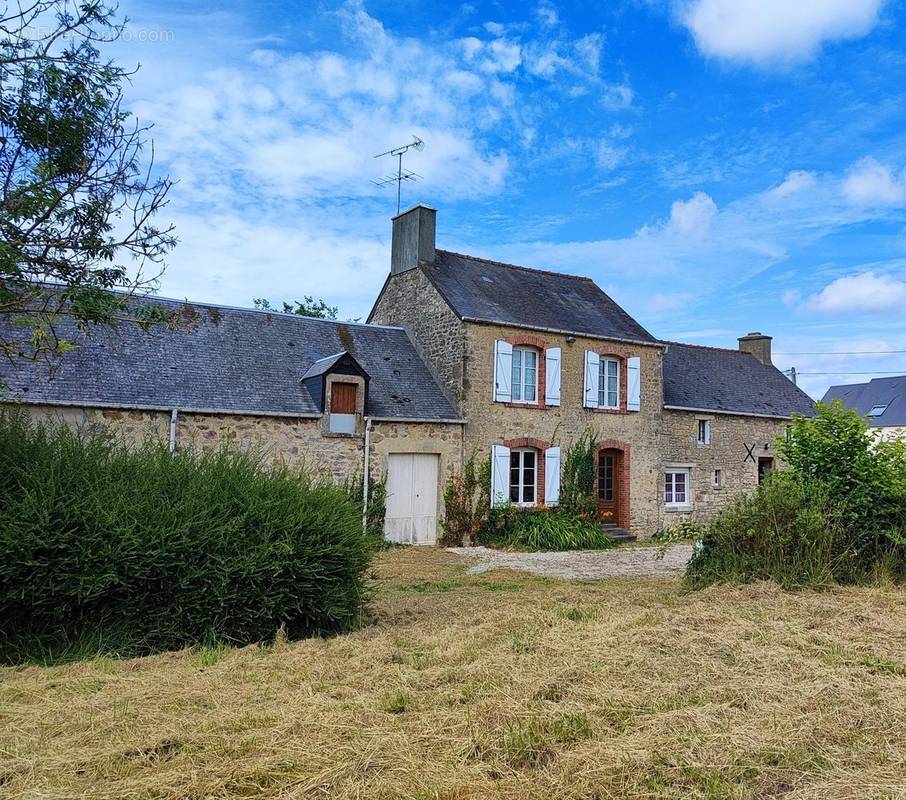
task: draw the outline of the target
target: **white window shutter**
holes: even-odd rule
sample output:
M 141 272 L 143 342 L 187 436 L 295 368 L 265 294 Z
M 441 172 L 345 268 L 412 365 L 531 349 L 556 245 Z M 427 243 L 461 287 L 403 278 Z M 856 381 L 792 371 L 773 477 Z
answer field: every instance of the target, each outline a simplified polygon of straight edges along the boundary
M 546 450 L 544 455 L 545 461 L 545 486 L 544 501 L 546 505 L 555 505 L 559 502 L 560 484 L 560 475 L 561 451 L 559 447 L 551 447 Z
M 499 445 L 493 445 L 492 450 L 491 481 L 491 507 L 498 507 L 506 505 L 509 500 L 509 486 L 510 452 L 509 448 Z
M 585 408 L 598 408 L 600 358 L 598 354 L 591 351 L 585 351 L 584 403 Z
M 631 357 L 626 360 L 627 368 L 627 410 L 636 412 L 640 410 L 640 357 Z
M 561 393 L 561 348 L 550 348 L 545 351 L 545 404 L 552 406 L 559 406 Z
M 495 345 L 494 378 L 494 401 L 499 402 L 511 402 L 512 396 L 512 375 L 513 349 L 511 344 L 503 340 L 496 340 Z

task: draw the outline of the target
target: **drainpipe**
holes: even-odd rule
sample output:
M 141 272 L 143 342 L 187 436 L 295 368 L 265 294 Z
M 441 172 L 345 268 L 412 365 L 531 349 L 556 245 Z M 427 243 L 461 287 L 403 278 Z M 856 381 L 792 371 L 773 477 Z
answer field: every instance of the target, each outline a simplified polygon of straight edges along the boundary
M 178 415 L 178 408 L 173 408 L 170 415 L 169 436 L 169 450 L 171 454 L 175 453 L 176 445 L 176 438 Z
M 364 446 L 363 483 L 363 516 L 362 521 L 363 529 L 363 533 L 367 533 L 367 519 L 369 495 L 370 469 L 370 436 L 372 428 L 372 419 L 366 416 L 365 421 Z

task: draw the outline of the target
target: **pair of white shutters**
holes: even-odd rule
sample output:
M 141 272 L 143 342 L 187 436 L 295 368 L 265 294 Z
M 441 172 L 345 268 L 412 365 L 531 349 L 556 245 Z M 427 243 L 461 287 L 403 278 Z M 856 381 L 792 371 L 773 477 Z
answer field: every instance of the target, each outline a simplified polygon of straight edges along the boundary
M 599 408 L 600 376 L 601 355 L 592 351 L 585 351 L 584 406 L 588 408 Z M 626 359 L 627 403 L 627 411 L 636 412 L 640 410 L 640 357 L 631 357 Z
M 510 477 L 510 448 L 500 445 L 493 445 L 492 450 L 491 493 L 492 507 L 498 507 L 506 505 L 509 501 Z M 545 474 L 544 503 L 548 505 L 555 505 L 559 502 L 560 482 L 561 452 L 560 447 L 552 447 L 545 450 L 540 456 L 544 458 Z
M 512 380 L 513 346 L 504 340 L 496 340 L 495 345 L 494 374 L 494 401 L 499 402 L 512 402 Z M 546 376 L 544 404 L 551 406 L 559 406 L 561 394 L 561 371 L 562 353 L 560 348 L 549 348 L 544 351 Z M 599 408 L 600 355 L 592 351 L 585 351 L 584 390 L 584 407 L 589 408 Z M 631 357 L 626 360 L 627 402 L 627 410 L 631 412 L 640 411 L 640 357 Z
M 499 402 L 512 402 L 512 394 L 513 345 L 503 340 L 496 340 L 495 345 L 494 376 L 494 401 Z M 544 401 L 545 405 L 554 406 L 560 405 L 561 368 L 561 348 L 549 348 L 544 351 L 545 365 L 545 394 Z

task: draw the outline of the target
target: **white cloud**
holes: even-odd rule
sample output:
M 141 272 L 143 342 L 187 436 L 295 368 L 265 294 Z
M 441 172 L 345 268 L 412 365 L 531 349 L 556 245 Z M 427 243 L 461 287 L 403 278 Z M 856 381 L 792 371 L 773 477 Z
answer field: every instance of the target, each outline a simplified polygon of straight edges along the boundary
M 770 199 L 782 199 L 806 190 L 813 188 L 816 184 L 816 179 L 814 174 L 806 171 L 791 171 L 782 183 L 770 189 L 766 194 Z
M 801 298 L 801 292 L 796 289 L 787 289 L 782 292 L 781 299 L 785 306 L 794 306 L 798 304 Z
M 871 157 L 866 157 L 853 165 L 848 172 L 842 186 L 843 194 L 850 202 L 861 205 L 896 205 L 906 201 L 906 170 L 897 176 L 890 166 L 879 162 Z
M 670 218 L 667 224 L 667 230 L 684 237 L 699 238 L 704 238 L 708 235 L 712 220 L 717 213 L 717 207 L 712 198 L 703 192 L 697 192 L 687 201 L 676 201 L 672 204 Z
M 901 312 L 906 306 L 906 282 L 890 275 L 877 274 L 870 271 L 836 279 L 806 301 L 806 305 L 809 309 L 826 312 Z
M 863 37 L 876 25 L 884 0 L 734 0 L 680 0 L 678 7 L 680 20 L 691 32 L 700 51 L 707 56 L 762 66 L 778 66 L 806 60 L 814 56 L 824 42 Z

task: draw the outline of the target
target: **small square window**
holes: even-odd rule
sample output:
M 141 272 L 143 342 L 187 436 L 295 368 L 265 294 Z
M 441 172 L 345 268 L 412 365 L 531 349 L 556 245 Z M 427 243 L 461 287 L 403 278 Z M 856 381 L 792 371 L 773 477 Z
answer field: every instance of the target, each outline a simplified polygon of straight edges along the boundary
M 711 425 L 710 420 L 700 419 L 698 422 L 697 440 L 699 445 L 709 445 L 711 438 Z

